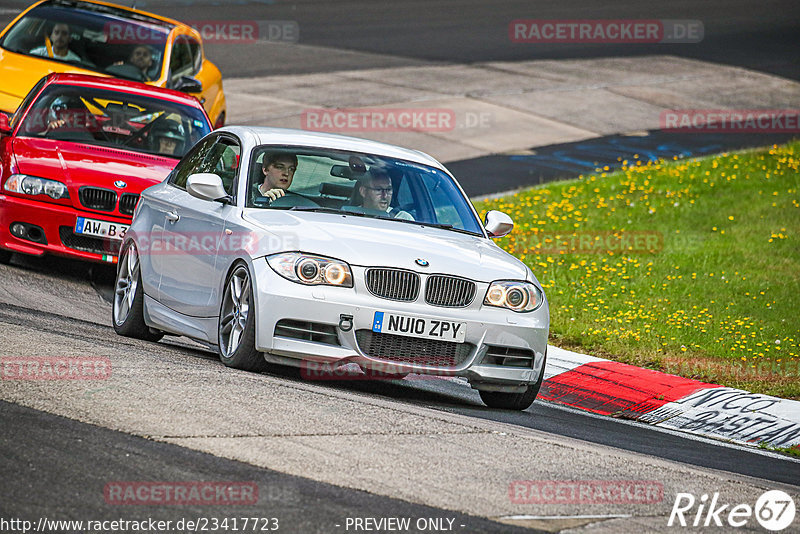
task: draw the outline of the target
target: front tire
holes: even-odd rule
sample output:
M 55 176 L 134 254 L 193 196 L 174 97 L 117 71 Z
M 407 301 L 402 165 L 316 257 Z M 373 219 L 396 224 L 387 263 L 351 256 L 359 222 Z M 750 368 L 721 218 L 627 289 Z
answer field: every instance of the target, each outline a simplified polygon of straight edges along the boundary
M 251 279 L 248 268 L 245 264 L 238 264 L 231 272 L 226 282 L 219 316 L 218 339 L 220 359 L 226 366 L 247 371 L 258 372 L 266 369 L 267 364 L 262 354 L 255 349 L 255 310 Z
M 135 246 L 132 242 L 120 256 L 115 286 L 115 292 L 112 307 L 112 321 L 114 329 L 119 335 L 149 341 L 159 341 L 164 335 L 151 330 L 144 321 L 143 310 L 143 290 L 141 286 L 141 278 L 139 257 Z
M 521 411 L 530 407 L 537 397 L 543 381 L 547 356 L 546 351 L 539 378 L 536 383 L 529 385 L 524 392 L 516 393 L 509 393 L 479 390 L 480 397 L 489 408 L 515 410 Z
M 5 265 L 9 264 L 13 253 L 11 251 L 4 249 L 0 249 L 0 264 L 4 264 Z

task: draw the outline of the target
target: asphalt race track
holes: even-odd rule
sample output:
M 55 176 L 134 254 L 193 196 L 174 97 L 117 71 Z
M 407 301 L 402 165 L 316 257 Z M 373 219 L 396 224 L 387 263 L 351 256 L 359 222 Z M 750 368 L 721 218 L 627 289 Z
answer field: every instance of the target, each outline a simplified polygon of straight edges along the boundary
M 385 433 L 447 435 L 448 430 L 415 429 L 396 414 L 422 411 L 426 420 L 452 414 L 486 427 L 478 435 L 530 430 L 558 450 L 586 442 L 590 457 L 612 473 L 607 464 L 621 457 L 627 477 L 648 480 L 633 460 L 659 465 L 659 476 L 669 481 L 671 469 L 708 487 L 710 475 L 768 488 L 798 488 L 800 461 L 764 451 L 658 431 L 644 425 L 595 416 L 541 402 L 522 413 L 488 410 L 465 384 L 442 380 L 406 380 L 399 382 L 306 382 L 292 369 L 277 368 L 257 376 L 225 369 L 212 353 L 189 342 L 174 338 L 156 345 L 116 337 L 107 321 L 112 268 L 51 258 L 31 259 L 17 257 L 11 266 L 0 266 L 4 286 L 0 294 L 0 324 L 5 354 L 98 355 L 111 357 L 115 381 L 54 390 L 47 385 L 31 389 L 4 382 L 1 409 L 4 430 L 0 443 L 4 461 L 0 469 L 6 495 L 15 495 L 0 503 L 0 517 L 78 519 L 148 518 L 177 521 L 188 517 L 235 517 L 240 510 L 210 506 L 128 507 L 109 506 L 103 499 L 103 487 L 111 481 L 240 480 L 256 482 L 260 497 L 257 516 L 277 516 L 287 532 L 336 532 L 348 517 L 452 517 L 464 532 L 516 532 L 514 527 L 481 519 L 481 512 L 455 513 L 459 506 L 425 507 L 413 499 L 395 499 L 357 489 L 344 488 L 309 468 L 319 463 L 312 457 L 285 471 L 280 457 L 258 467 L 239 461 L 237 450 L 252 439 L 342 439 L 368 443 Z M 560 457 L 546 457 L 559 479 L 595 479 L 571 449 Z M 353 412 L 336 407 L 343 395 L 371 420 L 375 402 L 391 408 L 393 416 L 378 415 L 378 425 L 353 419 Z M 334 463 L 350 464 L 392 461 L 376 459 L 373 452 L 336 453 Z M 197 444 L 210 438 L 232 440 L 215 456 L 198 452 Z M 275 386 L 304 393 L 290 401 L 270 398 Z M 554 532 L 567 519 L 551 520 L 526 526 Z M 283 453 L 266 444 L 256 449 L 267 455 Z M 132 423 L 148 439 L 129 435 Z M 275 409 L 263 424 L 258 411 Z M 413 464 L 401 467 L 426 471 L 425 465 Z M 332 466 L 335 476 L 348 468 Z M 472 476 L 452 473 L 455 480 Z M 306 397 L 311 390 L 319 400 Z
M 720 493 L 729 503 L 752 502 L 765 490 L 778 489 L 800 495 L 800 459 L 651 428 L 645 425 L 596 416 L 538 401 L 522 413 L 488 410 L 469 386 L 458 381 L 413 379 L 387 382 L 307 382 L 291 369 L 275 368 L 259 376 L 226 369 L 211 352 L 187 340 L 168 338 L 156 345 L 118 337 L 109 324 L 114 268 L 55 258 L 26 258 L 16 255 L 10 265 L 0 265 L 0 353 L 5 356 L 81 356 L 110 358 L 114 372 L 108 383 L 24 383 L 0 382 L 0 532 L 18 532 L 1 523 L 8 518 L 77 520 L 150 519 L 176 522 L 182 519 L 254 517 L 277 518 L 282 532 L 353 532 L 352 518 L 411 517 L 413 527 L 401 531 L 510 532 L 573 532 L 671 531 L 665 523 L 677 492 Z M 140 8 L 184 20 L 293 21 L 300 30 L 299 43 L 209 44 L 205 51 L 228 78 L 415 65 L 668 54 L 734 65 L 800 81 L 800 4 L 793 1 L 646 2 L 610 5 L 583 0 L 556 3 L 451 1 L 382 3 L 359 0 L 283 2 L 279 0 L 149 0 L 136 3 Z M 701 44 L 525 46 L 509 42 L 508 22 L 520 18 L 559 19 L 688 19 L 702 21 L 707 36 Z M 531 479 L 562 480 L 655 480 L 664 485 L 663 499 L 655 504 L 542 505 L 532 518 L 508 498 L 510 482 Z M 259 488 L 257 506 L 118 506 L 104 498 L 104 488 L 115 481 L 247 481 Z M 539 159 L 466 160 L 449 166 L 508 165 L 506 190 L 562 175 L 545 156 L 556 151 L 579 150 L 574 143 L 538 151 Z M 5 24 L 29 2 L 0 0 L 0 24 Z M 764 532 L 753 520 L 743 531 Z M 464 184 L 470 193 L 485 194 L 486 190 Z M 765 140 L 748 138 L 741 146 Z M 423 530 L 414 522 L 428 520 Z
M 264 44 L 210 44 L 206 52 L 220 66 L 224 76 L 243 77 L 434 63 L 460 63 L 668 54 L 745 67 L 794 79 L 800 79 L 800 4 L 791 0 L 727 0 L 665 2 L 601 3 L 585 0 L 558 2 L 448 0 L 436 2 L 405 0 L 389 3 L 366 0 L 346 0 L 285 2 L 277 0 L 138 0 L 134 3 L 141 9 L 187 21 L 292 21 L 298 23 L 301 48 Z M 538 44 L 534 47 L 509 42 L 508 23 L 517 19 L 657 19 L 698 20 L 703 23 L 705 35 L 701 44 L 600 45 L 596 44 Z M 0 23 L 6 24 L 17 11 L 30 4 L 27 0 L 3 0 L 0 4 Z M 134 0 L 125 0 L 118 3 L 131 6 Z

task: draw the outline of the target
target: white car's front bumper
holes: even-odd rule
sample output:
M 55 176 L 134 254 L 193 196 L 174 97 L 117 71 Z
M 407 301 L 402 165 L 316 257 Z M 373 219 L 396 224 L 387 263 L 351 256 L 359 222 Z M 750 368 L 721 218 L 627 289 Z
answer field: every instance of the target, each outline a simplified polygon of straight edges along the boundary
M 323 363 L 333 366 L 355 363 L 365 369 L 398 374 L 411 373 L 466 377 L 476 389 L 518 391 L 538 380 L 543 369 L 549 326 L 549 312 L 546 300 L 537 310 L 525 314 L 482 305 L 489 283 L 478 283 L 473 303 L 463 308 L 440 307 L 427 304 L 422 293 L 415 302 L 402 302 L 376 297 L 366 287 L 363 267 L 352 266 L 354 287 L 306 286 L 282 278 L 269 267 L 264 258 L 254 260 L 256 319 L 256 349 L 266 354 L 268 360 L 300 366 L 305 362 Z M 454 351 L 455 343 L 392 335 L 386 346 L 399 343 L 393 356 L 387 357 L 378 351 L 367 352 L 365 341 L 372 336 L 388 336 L 371 332 L 376 311 L 466 323 L 465 345 Z M 321 331 L 320 335 L 308 334 L 310 330 Z M 438 355 L 443 349 L 448 355 Z

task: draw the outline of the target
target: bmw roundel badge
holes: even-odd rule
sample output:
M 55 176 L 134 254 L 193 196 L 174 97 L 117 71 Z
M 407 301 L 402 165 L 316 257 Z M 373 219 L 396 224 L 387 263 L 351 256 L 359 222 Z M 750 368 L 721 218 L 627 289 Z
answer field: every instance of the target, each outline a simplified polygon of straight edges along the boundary
M 417 258 L 415 261 L 416 264 L 422 267 L 426 267 L 429 266 L 429 262 L 426 260 L 421 258 Z
M 127 183 L 126 182 L 121 180 L 118 180 L 114 182 L 114 184 L 115 186 L 120 189 L 123 189 L 127 187 Z

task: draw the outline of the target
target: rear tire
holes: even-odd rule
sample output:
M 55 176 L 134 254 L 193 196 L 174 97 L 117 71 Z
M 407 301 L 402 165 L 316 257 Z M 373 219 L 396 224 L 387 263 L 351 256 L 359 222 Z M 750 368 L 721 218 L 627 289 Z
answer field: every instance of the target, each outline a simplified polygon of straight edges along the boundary
M 143 291 L 141 284 L 140 262 L 135 245 L 131 243 L 120 255 L 115 286 L 115 292 L 112 307 L 112 322 L 114 329 L 119 335 L 149 341 L 157 341 L 164 337 L 162 333 L 152 331 L 144 322 L 143 311 Z
M 259 372 L 267 369 L 267 364 L 262 353 L 255 349 L 255 323 L 256 317 L 251 280 L 248 268 L 245 264 L 241 263 L 236 265 L 228 277 L 225 286 L 220 310 L 218 332 L 218 343 L 220 359 L 226 366 L 252 372 Z
M 518 410 L 521 411 L 526 409 L 532 405 L 538 395 L 543 380 L 546 362 L 546 351 L 539 378 L 536 383 L 529 385 L 524 392 L 516 393 L 510 393 L 478 390 L 482 400 L 488 407 L 498 409 Z

